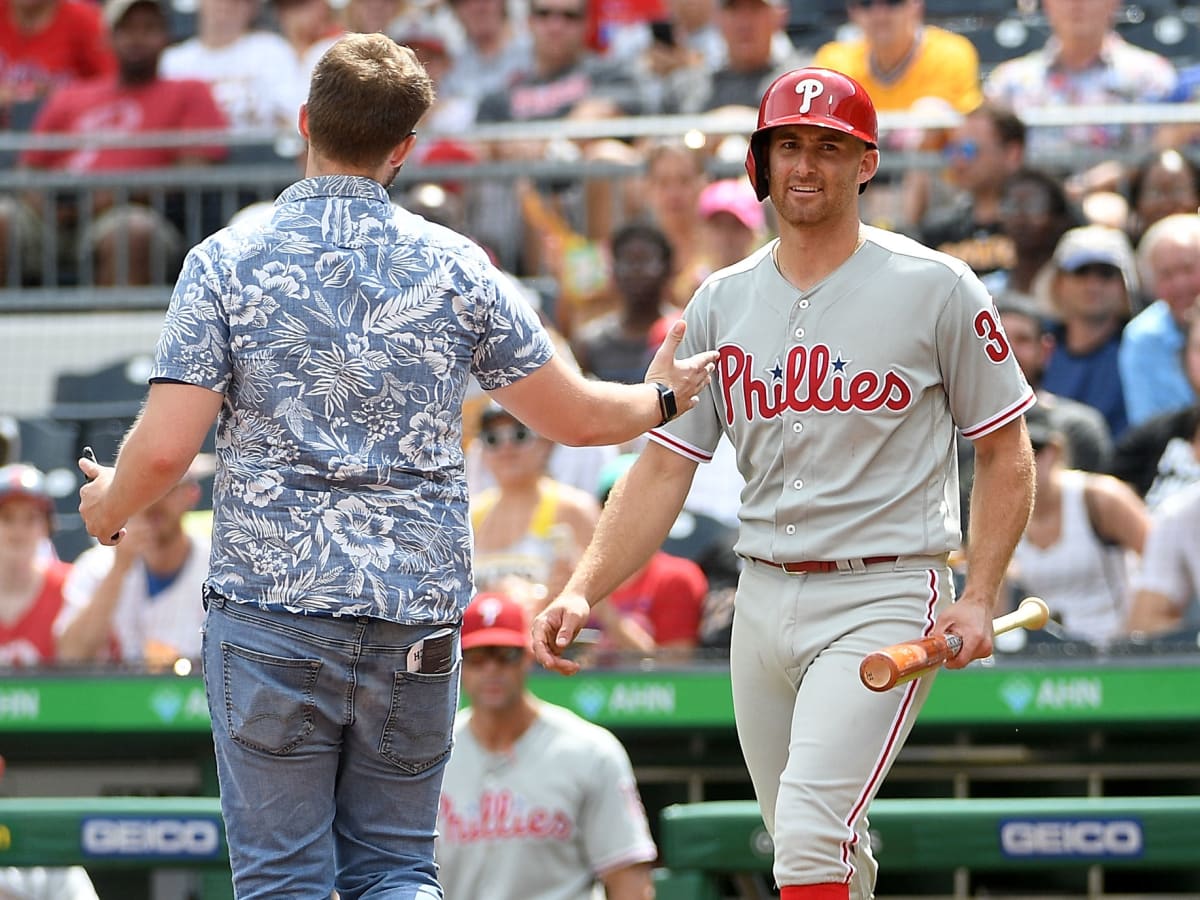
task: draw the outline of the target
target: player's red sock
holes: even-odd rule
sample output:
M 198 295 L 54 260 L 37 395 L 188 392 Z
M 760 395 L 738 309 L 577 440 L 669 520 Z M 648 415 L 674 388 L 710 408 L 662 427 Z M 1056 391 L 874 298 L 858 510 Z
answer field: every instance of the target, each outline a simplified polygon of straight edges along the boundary
M 849 900 L 849 886 L 845 883 L 823 883 L 819 884 L 785 886 L 781 888 L 780 900 Z

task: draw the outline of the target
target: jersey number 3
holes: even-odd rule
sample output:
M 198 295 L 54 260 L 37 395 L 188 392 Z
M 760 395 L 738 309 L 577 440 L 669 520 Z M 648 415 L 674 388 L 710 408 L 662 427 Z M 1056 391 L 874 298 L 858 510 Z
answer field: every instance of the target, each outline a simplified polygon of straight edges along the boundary
M 1005 334 L 991 311 L 982 309 L 976 316 L 973 323 L 975 332 L 985 343 L 985 352 L 993 362 L 999 363 L 1007 359 L 1010 354 L 1010 348 Z

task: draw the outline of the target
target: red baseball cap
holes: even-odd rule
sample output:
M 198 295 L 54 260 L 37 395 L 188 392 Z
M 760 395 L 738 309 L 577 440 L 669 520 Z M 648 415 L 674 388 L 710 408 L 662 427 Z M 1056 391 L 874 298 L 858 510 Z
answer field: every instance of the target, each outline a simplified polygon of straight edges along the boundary
M 45 475 L 34 466 L 23 463 L 14 463 L 0 467 L 0 504 L 16 498 L 33 502 L 39 506 L 50 516 L 54 510 L 54 503 L 47 489 Z
M 465 650 L 480 646 L 529 647 L 531 643 L 529 618 L 525 607 L 518 601 L 500 593 L 486 592 L 477 595 L 464 612 L 461 630 L 461 648 Z

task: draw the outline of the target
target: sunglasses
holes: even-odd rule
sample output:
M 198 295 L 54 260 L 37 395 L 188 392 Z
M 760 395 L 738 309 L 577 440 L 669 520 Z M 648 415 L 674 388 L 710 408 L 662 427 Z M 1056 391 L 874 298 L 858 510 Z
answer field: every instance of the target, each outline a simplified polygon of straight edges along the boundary
M 1090 263 L 1079 267 L 1067 273 L 1081 278 L 1088 277 L 1094 277 L 1106 280 L 1116 280 L 1122 278 L 1122 272 L 1118 267 L 1104 263 Z
M 530 14 L 532 18 L 545 20 L 556 17 L 560 18 L 573 22 L 580 22 L 584 20 L 585 16 L 585 11 L 577 9 L 567 9 L 548 7 L 531 7 Z
M 522 661 L 525 655 L 525 651 L 522 647 L 499 646 L 481 646 L 463 650 L 463 661 L 465 665 L 475 666 L 484 664 L 489 661 L 504 665 L 514 665 Z
M 947 161 L 956 158 L 960 158 L 966 162 L 972 162 L 979 156 L 979 143 L 973 140 L 965 140 L 961 141 L 948 143 L 943 149 L 942 154 Z
M 849 0 L 847 5 L 851 8 L 862 9 L 868 9 L 875 6 L 896 7 L 904 5 L 909 0 Z
M 522 446 L 535 440 L 536 436 L 530 429 L 523 425 L 519 425 L 483 429 L 480 433 L 480 438 L 486 447 L 494 448 L 506 443 L 510 443 L 517 446 Z

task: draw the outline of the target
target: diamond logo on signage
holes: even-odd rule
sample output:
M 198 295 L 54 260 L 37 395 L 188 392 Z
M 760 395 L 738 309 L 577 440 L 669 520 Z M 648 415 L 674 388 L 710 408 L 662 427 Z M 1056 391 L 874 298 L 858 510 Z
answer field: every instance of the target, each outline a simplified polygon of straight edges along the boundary
M 1006 706 L 1013 712 L 1018 714 L 1024 712 L 1034 698 L 1036 691 L 1034 684 L 1029 680 L 1022 678 L 1017 678 L 1005 682 L 1000 690 L 1001 697 Z

